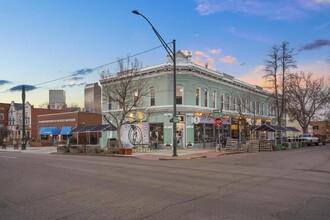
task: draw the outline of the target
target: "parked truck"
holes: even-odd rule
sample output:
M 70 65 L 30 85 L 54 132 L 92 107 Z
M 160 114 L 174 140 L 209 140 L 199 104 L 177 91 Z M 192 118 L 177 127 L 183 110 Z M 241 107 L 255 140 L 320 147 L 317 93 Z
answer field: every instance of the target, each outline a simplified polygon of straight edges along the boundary
M 299 135 L 299 140 L 300 142 L 304 142 L 308 144 L 307 145 L 311 146 L 312 145 L 318 145 L 319 143 L 319 138 L 317 137 L 312 134 L 303 134 Z

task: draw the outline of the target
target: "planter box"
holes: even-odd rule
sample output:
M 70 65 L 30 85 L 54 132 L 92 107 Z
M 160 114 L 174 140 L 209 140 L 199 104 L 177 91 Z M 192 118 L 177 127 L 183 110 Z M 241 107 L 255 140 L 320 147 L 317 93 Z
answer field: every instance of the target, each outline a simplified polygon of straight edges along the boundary
M 124 156 L 125 152 L 125 148 L 119 148 L 119 154 L 123 154 Z
M 125 148 L 124 150 L 124 154 L 127 155 L 132 155 L 132 148 Z

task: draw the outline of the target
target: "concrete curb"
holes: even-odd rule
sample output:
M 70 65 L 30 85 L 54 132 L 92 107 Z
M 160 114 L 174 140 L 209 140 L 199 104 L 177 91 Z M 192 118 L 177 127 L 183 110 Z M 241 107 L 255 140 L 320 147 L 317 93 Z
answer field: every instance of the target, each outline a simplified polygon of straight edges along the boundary
M 189 156 L 185 157 L 187 156 L 170 157 L 164 157 L 158 159 L 160 160 L 184 160 L 199 159 L 204 159 L 208 157 L 205 155 L 201 156 Z

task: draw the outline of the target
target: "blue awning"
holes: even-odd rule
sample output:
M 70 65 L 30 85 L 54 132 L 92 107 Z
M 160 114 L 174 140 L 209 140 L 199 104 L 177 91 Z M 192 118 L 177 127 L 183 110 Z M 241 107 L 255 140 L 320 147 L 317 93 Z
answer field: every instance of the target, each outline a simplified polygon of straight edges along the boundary
M 60 133 L 62 135 L 71 135 L 71 133 L 72 127 L 70 126 L 63 126 Z
M 60 133 L 59 129 L 56 127 L 44 127 L 40 128 L 39 134 L 42 135 L 59 135 Z

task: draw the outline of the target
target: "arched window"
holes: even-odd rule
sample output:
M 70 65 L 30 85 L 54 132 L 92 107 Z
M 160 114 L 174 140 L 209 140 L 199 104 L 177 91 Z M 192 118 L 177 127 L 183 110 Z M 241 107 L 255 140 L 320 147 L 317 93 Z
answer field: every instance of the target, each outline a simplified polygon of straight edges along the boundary
M 212 108 L 216 108 L 216 95 L 217 95 L 216 91 L 213 91 L 212 98 Z
M 196 88 L 195 92 L 196 102 L 195 101 L 196 106 L 200 106 L 200 88 Z
M 179 85 L 177 85 L 176 88 L 176 104 L 182 105 L 183 103 L 183 94 L 184 90 L 183 86 Z
M 204 91 L 204 107 L 208 107 L 208 99 L 209 93 L 208 89 L 205 88 Z

